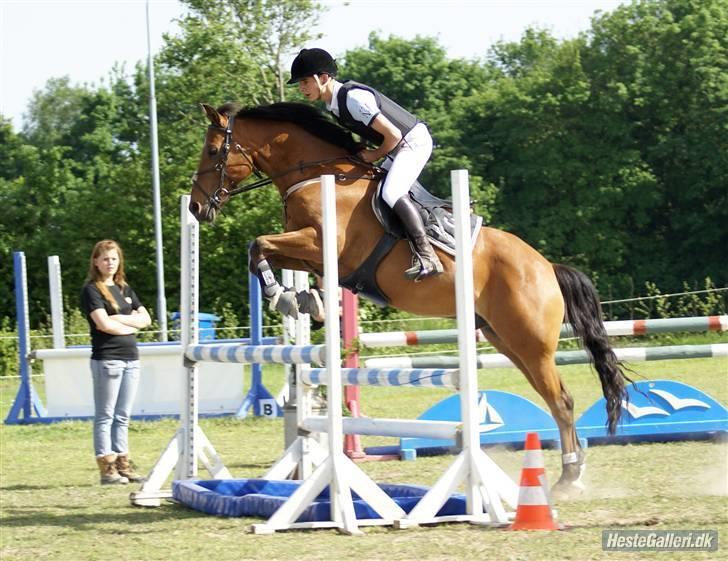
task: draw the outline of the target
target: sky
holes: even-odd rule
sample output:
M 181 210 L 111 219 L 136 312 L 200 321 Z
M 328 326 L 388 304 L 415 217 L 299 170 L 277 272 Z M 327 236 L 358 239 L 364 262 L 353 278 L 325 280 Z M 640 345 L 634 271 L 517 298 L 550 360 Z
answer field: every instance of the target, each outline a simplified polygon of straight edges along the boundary
M 163 46 L 162 33 L 175 33 L 179 30 L 174 20 L 184 14 L 184 6 L 176 0 L 35 0 L 0 0 L 0 114 L 11 119 L 16 130 L 21 128 L 23 115 L 35 90 L 43 90 L 48 79 L 68 76 L 73 84 L 98 84 L 109 74 L 115 63 L 124 64 L 130 72 L 137 61 L 146 61 L 148 54 L 146 14 L 148 2 L 151 49 L 154 54 Z M 336 57 L 353 48 L 366 47 L 369 34 L 374 31 L 385 37 L 392 35 L 409 39 L 417 35 L 437 38 L 450 57 L 481 58 L 496 41 L 517 41 L 528 26 L 545 28 L 558 38 L 570 38 L 590 28 L 590 20 L 596 10 L 608 12 L 629 0 L 318 0 L 328 8 L 316 30 L 324 35 L 321 39 L 308 45 L 326 48 Z

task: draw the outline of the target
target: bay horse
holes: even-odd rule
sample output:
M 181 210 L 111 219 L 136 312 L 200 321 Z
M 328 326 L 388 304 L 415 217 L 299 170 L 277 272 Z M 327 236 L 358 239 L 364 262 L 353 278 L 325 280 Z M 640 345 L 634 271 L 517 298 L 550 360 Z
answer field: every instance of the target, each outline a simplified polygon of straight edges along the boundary
M 212 222 L 231 196 L 272 182 L 283 201 L 285 232 L 258 236 L 250 248 L 250 271 L 259 276 L 265 289 L 277 284 L 271 268 L 285 268 L 323 274 L 322 215 L 318 178 L 323 174 L 335 174 L 339 274 L 342 279 L 357 270 L 368 258 L 384 233 L 374 214 L 370 201 L 379 181 L 376 168 L 355 158 L 360 146 L 349 133 L 313 106 L 295 103 L 280 103 L 241 110 L 229 103 L 217 109 L 203 103 L 209 123 L 198 168 L 192 180 L 190 211 L 201 222 Z M 614 433 L 621 414 L 627 378 L 610 345 L 601 317 L 601 306 L 595 289 L 586 275 L 568 266 L 550 262 L 516 235 L 488 227 L 481 227 L 473 248 L 475 319 L 488 341 L 518 367 L 548 406 L 558 426 L 562 452 L 562 474 L 553 489 L 553 498 L 562 499 L 578 494 L 584 488 L 581 478 L 585 465 L 585 454 L 579 444 L 575 429 L 572 398 L 556 368 L 554 358 L 563 321 L 569 321 L 588 352 L 599 377 L 606 402 L 609 434 Z M 417 283 L 404 278 L 403 272 L 411 265 L 411 250 L 406 240 L 399 240 L 379 264 L 374 278 L 391 306 L 414 314 L 455 318 L 456 310 L 454 289 L 455 263 L 451 257 L 438 250 L 445 272 Z M 295 314 L 296 303 L 305 302 L 296 295 L 278 310 Z M 243 185 L 239 184 L 254 174 L 263 179 Z M 269 299 L 277 300 L 280 293 L 268 292 Z

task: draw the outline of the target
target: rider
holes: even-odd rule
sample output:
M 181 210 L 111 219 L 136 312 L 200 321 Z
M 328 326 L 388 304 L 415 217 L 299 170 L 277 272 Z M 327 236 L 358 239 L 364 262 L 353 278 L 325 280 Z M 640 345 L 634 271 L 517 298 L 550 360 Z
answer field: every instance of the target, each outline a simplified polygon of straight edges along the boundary
M 430 157 L 432 149 L 432 139 L 426 125 L 409 112 L 373 88 L 350 80 L 342 82 L 335 79 L 338 69 L 335 61 L 327 51 L 319 48 L 302 49 L 292 63 L 289 84 L 298 83 L 300 90 L 309 101 L 322 100 L 342 125 L 379 147 L 372 149 L 364 149 L 357 156 L 366 162 L 372 163 L 386 157 L 382 167 L 388 170 L 382 189 L 383 198 L 401 220 L 413 245 L 420 263 L 405 271 L 405 276 L 416 281 L 441 273 L 444 268 L 427 238 L 422 218 L 409 196 L 409 190 Z

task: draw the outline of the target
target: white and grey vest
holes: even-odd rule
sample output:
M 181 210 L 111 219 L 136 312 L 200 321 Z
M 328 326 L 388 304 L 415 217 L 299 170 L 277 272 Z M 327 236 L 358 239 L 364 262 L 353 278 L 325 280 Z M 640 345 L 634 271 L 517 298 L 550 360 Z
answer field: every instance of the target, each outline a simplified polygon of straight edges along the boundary
M 337 96 L 338 108 L 340 114 L 337 118 L 340 124 L 356 133 L 363 138 L 378 145 L 382 143 L 384 137 L 371 127 L 364 124 L 354 119 L 347 108 L 346 99 L 349 91 L 356 88 L 363 89 L 372 93 L 382 114 L 399 129 L 403 137 L 421 121 L 415 116 L 387 97 L 371 87 L 351 80 L 347 80 L 342 83 Z

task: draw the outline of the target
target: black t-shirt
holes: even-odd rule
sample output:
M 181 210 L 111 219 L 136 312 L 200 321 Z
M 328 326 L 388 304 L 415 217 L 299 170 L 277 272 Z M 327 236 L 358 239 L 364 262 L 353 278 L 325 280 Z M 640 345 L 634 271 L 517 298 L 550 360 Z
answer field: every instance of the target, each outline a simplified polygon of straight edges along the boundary
M 97 309 L 105 309 L 109 316 L 117 314 L 130 315 L 135 310 L 143 306 L 135 293 L 128 284 L 122 288 L 116 285 L 108 286 L 110 292 L 115 299 L 119 307 L 118 311 L 114 310 L 110 303 L 105 299 L 93 282 L 89 282 L 84 285 L 81 294 L 81 306 L 89 324 L 92 343 L 92 359 L 99 360 L 134 360 L 138 359 L 137 343 L 135 334 L 125 335 L 112 335 L 98 330 L 90 314 Z

